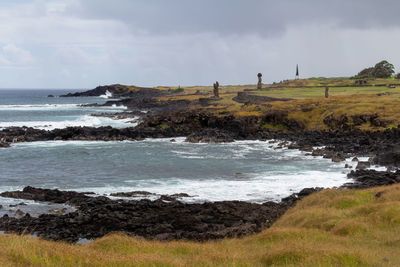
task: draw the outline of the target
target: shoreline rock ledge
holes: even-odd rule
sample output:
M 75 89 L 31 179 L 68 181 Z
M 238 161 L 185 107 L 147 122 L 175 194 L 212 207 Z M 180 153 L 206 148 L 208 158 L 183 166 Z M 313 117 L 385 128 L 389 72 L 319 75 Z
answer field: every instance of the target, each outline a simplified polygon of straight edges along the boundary
M 177 239 L 202 241 L 230 237 L 238 237 L 259 232 L 271 226 L 288 208 L 292 206 L 300 199 L 321 189 L 307 189 L 286 199 L 279 203 L 269 202 L 258 204 L 239 201 L 208 202 L 200 204 L 186 204 L 171 198 L 166 201 L 161 198 L 155 201 L 147 200 L 125 200 L 121 199 L 113 200 L 103 196 L 91 197 L 83 193 L 26 187 L 21 191 L 5 192 L 0 194 L 3 197 L 8 197 L 70 204 L 76 207 L 76 211 L 65 214 L 43 214 L 36 218 L 27 214 L 20 218 L 13 218 L 6 215 L 0 218 L 0 230 L 21 234 L 28 233 L 34 233 L 38 236 L 46 239 L 76 242 L 80 239 L 93 239 L 101 237 L 111 232 L 123 232 L 129 235 L 159 240 L 172 240 Z

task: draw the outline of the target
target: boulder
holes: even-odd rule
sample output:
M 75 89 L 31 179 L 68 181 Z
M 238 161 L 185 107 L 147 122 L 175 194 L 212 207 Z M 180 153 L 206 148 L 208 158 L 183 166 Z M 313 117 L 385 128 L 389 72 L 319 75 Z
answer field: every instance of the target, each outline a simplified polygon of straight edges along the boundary
M 348 178 L 354 179 L 354 182 L 341 186 L 344 188 L 351 188 L 360 189 L 379 186 L 389 185 L 400 182 L 400 171 L 396 171 L 395 173 L 386 171 L 366 170 L 355 170 L 357 171 L 352 171 L 348 174 Z
M 357 170 L 363 170 L 367 169 L 371 167 L 371 163 L 367 161 L 359 161 L 356 167 Z
M 373 162 L 376 164 L 394 167 L 400 167 L 400 149 L 398 148 L 397 148 L 390 151 L 383 151 L 379 153 L 378 154 L 374 159 Z
M 10 147 L 10 144 L 6 142 L 0 142 L 0 148 L 6 148 Z

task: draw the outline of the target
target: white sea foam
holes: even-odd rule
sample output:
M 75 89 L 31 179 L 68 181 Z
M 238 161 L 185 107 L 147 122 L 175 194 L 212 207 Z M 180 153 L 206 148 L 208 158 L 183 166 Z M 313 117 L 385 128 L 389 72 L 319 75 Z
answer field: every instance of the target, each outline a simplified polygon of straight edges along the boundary
M 137 123 L 131 123 L 129 122 L 135 119 L 130 118 L 126 119 L 116 120 L 106 117 L 96 117 L 88 115 L 78 116 L 75 120 L 53 121 L 22 121 L 4 122 L 0 122 L 0 130 L 9 127 L 23 127 L 23 126 L 47 130 L 60 129 L 68 127 L 90 127 L 111 126 L 115 128 L 121 128 L 132 127 L 137 125 Z
M 183 198 L 180 200 L 187 202 L 222 201 L 227 200 L 235 200 L 256 202 L 261 203 L 267 201 L 279 201 L 284 198 L 307 187 L 322 187 L 326 188 L 337 187 L 349 181 L 345 174 L 340 172 L 307 171 L 299 173 L 290 173 L 283 174 L 277 173 L 269 173 L 253 174 L 252 177 L 244 177 L 247 179 L 229 180 L 210 179 L 204 180 L 195 180 L 173 179 L 162 180 L 130 181 L 133 183 L 132 187 L 126 186 L 115 186 L 111 185 L 103 188 L 84 188 L 80 191 L 93 191 L 101 195 L 118 192 L 141 191 L 146 191 L 161 195 L 163 194 L 187 193 L 193 197 L 187 198 Z
M 108 98 L 106 99 L 111 98 L 113 97 L 111 96 L 113 96 L 111 92 L 107 90 L 105 94 L 104 95 L 100 95 L 101 98 Z
M 173 138 L 147 138 L 143 141 L 142 142 L 158 143 L 162 142 L 166 142 L 178 144 L 191 144 L 189 143 L 185 143 L 186 137 L 177 137 Z M 171 140 L 175 140 L 175 142 L 171 142 Z
M 79 191 L 93 191 L 100 195 L 117 192 L 146 191 L 158 194 L 164 194 L 187 193 L 194 197 L 181 199 L 182 201 L 191 202 L 238 200 L 262 203 L 270 200 L 277 201 L 306 187 L 322 187 L 326 188 L 339 186 L 350 181 L 346 176 L 349 170 L 343 168 L 344 163 L 334 163 L 327 159 L 307 157 L 303 160 L 315 162 L 315 166 L 325 166 L 317 170 L 304 169 L 297 163 L 299 170 L 287 169 L 283 163 L 282 170 L 257 171 L 253 173 L 231 174 L 229 178 L 210 177 L 203 179 L 168 178 L 162 179 L 157 178 L 138 180 L 129 177 L 121 184 L 110 181 L 110 184 L 100 187 L 88 186 L 80 188 Z M 225 146 L 223 154 L 229 153 L 230 149 L 234 151 L 239 151 L 243 148 L 249 150 L 269 150 L 274 158 L 278 156 L 283 159 L 289 160 L 300 157 L 304 153 L 296 150 L 277 150 L 268 147 L 268 142 L 254 141 L 241 141 L 236 143 L 222 144 L 208 144 L 208 146 Z M 148 139 L 144 141 L 134 142 L 125 141 L 121 142 L 86 141 L 53 141 L 15 144 L 11 149 L 26 148 L 33 146 L 53 147 L 69 145 L 91 147 L 102 147 L 110 145 L 123 145 L 123 143 L 146 143 L 150 145 L 156 142 L 170 142 L 170 138 L 165 139 Z M 178 157 L 208 157 L 204 153 L 208 148 L 196 144 L 184 143 L 184 138 L 174 138 L 177 142 L 171 151 Z M 66 190 L 78 190 L 75 188 L 62 188 Z
M 75 109 L 80 108 L 78 104 L 41 104 L 39 105 L 0 105 L 0 110 L 3 111 L 8 111 L 6 110 L 15 111 L 26 111 L 45 110 L 58 110 Z
M 44 111 L 63 110 L 84 109 L 108 110 L 110 109 L 121 110 L 125 110 L 128 108 L 125 106 L 119 106 L 115 105 L 109 106 L 93 107 L 89 107 L 81 106 L 85 104 L 39 104 L 37 105 L 0 105 L 0 111 Z

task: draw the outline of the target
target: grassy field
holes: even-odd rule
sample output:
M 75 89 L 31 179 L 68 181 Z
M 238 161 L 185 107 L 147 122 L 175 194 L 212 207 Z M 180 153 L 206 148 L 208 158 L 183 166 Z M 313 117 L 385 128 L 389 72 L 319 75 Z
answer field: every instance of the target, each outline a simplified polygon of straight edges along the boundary
M 236 116 L 259 116 L 266 113 L 276 111 L 283 111 L 289 113 L 289 118 L 295 119 L 301 122 L 310 130 L 326 130 L 327 126 L 323 122 L 326 117 L 331 115 L 337 118 L 343 115 L 350 117 L 358 115 L 368 115 L 379 114 L 379 119 L 389 122 L 383 126 L 374 126 L 369 123 L 353 126 L 365 130 L 382 130 L 386 128 L 397 127 L 400 123 L 400 81 L 389 79 L 378 79 L 368 80 L 368 86 L 358 87 L 354 85 L 354 80 L 347 78 L 334 78 L 330 79 L 322 78 L 315 78 L 311 79 L 289 81 L 284 83 L 271 85 L 265 85 L 263 89 L 250 91 L 249 93 L 254 95 L 265 96 L 276 98 L 289 98 L 294 100 L 286 102 L 280 101 L 262 103 L 250 105 L 245 105 L 232 100 L 238 93 L 250 88 L 254 89 L 255 85 L 232 86 L 222 87 L 220 94 L 222 99 L 214 101 L 212 105 L 207 107 L 197 106 L 192 107 L 192 109 L 204 110 L 222 115 L 233 114 Z M 172 100 L 186 100 L 195 101 L 201 98 L 206 98 L 211 96 L 211 87 L 190 87 L 189 91 L 186 87 L 183 93 L 170 97 L 166 97 L 160 98 L 161 101 Z M 325 99 L 325 86 L 334 86 L 329 88 L 329 98 Z M 209 95 L 198 95 L 190 94 L 198 90 Z M 388 88 L 387 84 L 399 84 L 399 86 L 394 88 Z M 375 85 L 386 85 L 384 86 L 373 86 Z
M 239 239 L 231 239 L 202 243 L 177 241 L 173 242 L 163 242 L 149 241 L 125 236 L 121 234 L 112 234 L 87 245 L 74 245 L 40 240 L 35 238 L 6 235 L 0 236 L 0 258 L 1 266 L 400 266 L 400 184 L 366 190 L 326 190 L 308 197 L 291 209 L 269 229 L 255 235 Z
M 289 95 L 293 93 L 292 98 L 295 98 L 297 94 L 301 98 L 316 96 L 308 93 L 309 89 L 324 92 L 325 86 L 332 87 L 331 90 L 335 90 L 334 87 L 342 87 L 341 90 L 347 92 L 347 89 L 361 90 L 355 93 L 361 93 L 371 91 L 377 91 L 384 90 L 389 84 L 400 85 L 400 80 L 386 79 L 367 79 L 367 83 L 365 87 L 355 87 L 355 80 L 343 77 L 344 78 L 314 78 L 295 80 L 289 80 L 284 82 L 272 84 L 267 84 L 263 85 L 263 90 L 270 92 L 278 92 L 282 90 L 281 94 L 289 93 Z M 191 86 L 173 87 L 159 86 L 154 88 L 161 90 L 175 90 L 179 88 L 183 89 L 182 95 L 191 94 L 195 94 L 196 92 L 212 94 L 213 90 L 213 86 L 211 84 L 208 86 Z M 223 94 L 237 93 L 246 89 L 256 90 L 257 86 L 256 84 L 248 84 L 246 85 L 220 85 L 220 92 Z M 296 94 L 297 90 L 301 93 Z
M 263 95 L 272 97 L 283 98 L 302 99 L 320 97 L 325 97 L 325 87 L 308 87 L 306 88 L 279 88 L 256 91 L 255 94 L 259 95 Z M 366 94 L 391 93 L 397 94 L 400 93 L 400 87 L 395 88 L 381 87 L 375 87 L 370 86 L 366 87 L 329 87 L 329 96 L 346 96 Z

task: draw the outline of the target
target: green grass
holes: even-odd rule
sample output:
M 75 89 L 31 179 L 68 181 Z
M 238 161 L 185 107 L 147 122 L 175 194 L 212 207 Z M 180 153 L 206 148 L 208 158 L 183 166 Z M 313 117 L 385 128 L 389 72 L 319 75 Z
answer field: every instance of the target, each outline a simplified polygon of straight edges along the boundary
M 160 128 L 164 130 L 169 128 L 171 127 L 167 124 L 164 123 L 160 125 Z
M 257 91 L 256 94 L 259 95 L 274 97 L 279 98 L 284 98 L 301 99 L 312 98 L 325 97 L 325 88 L 321 87 L 310 87 L 308 88 L 295 88 L 277 89 L 273 89 Z M 394 88 L 395 89 L 384 87 L 376 87 L 371 86 L 367 87 L 329 87 L 329 96 L 345 96 L 365 94 L 376 94 L 381 93 L 388 92 L 396 94 L 400 94 L 400 87 Z

